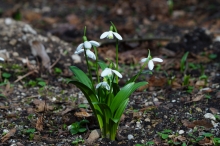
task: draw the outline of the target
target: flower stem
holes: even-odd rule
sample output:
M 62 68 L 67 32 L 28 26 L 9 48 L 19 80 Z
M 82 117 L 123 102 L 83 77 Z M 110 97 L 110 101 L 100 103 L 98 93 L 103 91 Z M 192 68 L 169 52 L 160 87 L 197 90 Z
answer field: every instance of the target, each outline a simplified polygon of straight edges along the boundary
M 118 72 L 118 44 L 119 42 L 117 38 L 116 45 L 116 69 Z M 118 76 L 116 76 L 116 83 L 118 83 Z
M 88 69 L 90 79 L 92 83 L 93 92 L 94 90 L 95 92 L 94 83 L 94 82 L 92 78 L 91 69 L 89 64 L 87 55 L 86 54 L 86 50 L 84 48 L 84 54 L 85 56 Z
M 95 46 L 93 47 L 95 52 L 96 58 L 96 69 L 97 81 L 99 84 L 100 80 L 98 69 L 98 57 L 97 48 Z
M 142 66 L 140 71 L 138 73 L 133 81 L 134 82 L 135 82 L 137 78 L 138 78 L 145 67 L 147 65 L 148 61 L 146 61 Z

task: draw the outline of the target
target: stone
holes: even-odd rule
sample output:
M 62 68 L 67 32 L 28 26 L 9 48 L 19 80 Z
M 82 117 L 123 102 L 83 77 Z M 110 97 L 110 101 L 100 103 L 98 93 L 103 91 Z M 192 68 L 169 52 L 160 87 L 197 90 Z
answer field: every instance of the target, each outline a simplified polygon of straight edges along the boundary
M 134 136 L 131 134 L 128 135 L 128 140 L 134 139 Z

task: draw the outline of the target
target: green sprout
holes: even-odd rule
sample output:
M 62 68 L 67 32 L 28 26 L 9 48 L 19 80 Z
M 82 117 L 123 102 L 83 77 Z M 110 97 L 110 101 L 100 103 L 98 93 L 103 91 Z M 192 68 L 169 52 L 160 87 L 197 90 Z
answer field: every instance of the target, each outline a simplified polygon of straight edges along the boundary
M 62 70 L 60 68 L 56 67 L 54 69 L 54 73 L 57 74 L 61 74 L 62 72 Z
M 31 129 L 28 129 L 24 132 L 27 134 L 29 134 L 29 139 L 32 140 L 33 140 L 34 136 L 35 129 L 33 128 L 29 128 Z
M 190 79 L 190 75 L 184 75 L 183 82 L 183 86 L 188 86 L 190 82 L 189 83 Z
M 182 73 L 186 70 L 187 66 L 186 68 L 187 64 L 187 59 L 189 52 L 186 52 L 183 56 L 180 63 L 180 70 Z
M 84 140 L 82 138 L 79 138 L 75 139 L 73 142 L 72 140 L 72 144 L 77 145 L 79 143 L 84 143 Z
M 85 132 L 87 129 L 87 128 L 83 126 L 88 123 L 89 123 L 89 121 L 84 119 L 85 120 L 79 121 L 81 122 L 76 122 L 72 124 L 71 123 L 70 129 L 70 133 L 73 135 L 79 133 Z

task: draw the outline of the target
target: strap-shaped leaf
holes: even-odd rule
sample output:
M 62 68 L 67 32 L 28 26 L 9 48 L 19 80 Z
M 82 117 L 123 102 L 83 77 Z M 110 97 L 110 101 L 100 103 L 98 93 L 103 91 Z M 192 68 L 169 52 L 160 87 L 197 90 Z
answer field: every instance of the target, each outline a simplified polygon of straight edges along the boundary
M 92 83 L 86 74 L 81 70 L 75 66 L 70 66 L 70 70 L 74 73 L 78 80 L 78 81 L 82 83 L 91 89 L 92 89 L 92 85 L 93 87 Z
M 116 111 L 112 119 L 112 121 L 115 121 L 113 122 L 118 123 L 119 122 L 122 115 L 128 103 L 129 99 L 128 97 L 127 99 L 122 102 Z
M 111 110 L 108 105 L 107 105 L 103 103 L 93 103 L 94 105 L 98 105 L 102 111 L 105 117 L 106 121 L 107 123 L 109 119 L 112 118 L 112 114 Z
M 147 84 L 147 82 L 141 82 L 137 83 L 131 82 L 133 83 L 130 83 L 123 87 L 118 93 L 113 100 L 110 107 L 113 114 L 114 114 L 117 108 L 119 108 L 120 104 L 125 100 L 138 88 L 142 86 Z
M 93 111 L 95 112 L 95 109 L 99 109 L 99 106 L 97 105 L 93 105 L 93 102 L 98 102 L 96 95 L 94 93 L 89 87 L 78 81 L 72 81 L 68 82 L 71 83 L 75 85 L 82 91 L 90 105 Z
M 117 95 L 117 94 L 120 90 L 120 88 L 118 84 L 116 83 L 114 83 L 112 84 L 114 96 Z

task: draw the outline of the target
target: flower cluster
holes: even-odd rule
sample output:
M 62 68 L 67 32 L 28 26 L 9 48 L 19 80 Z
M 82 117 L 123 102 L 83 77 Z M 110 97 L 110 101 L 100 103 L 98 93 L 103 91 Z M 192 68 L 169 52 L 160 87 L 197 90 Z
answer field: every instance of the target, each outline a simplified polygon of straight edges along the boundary
M 149 51 L 147 58 L 144 58 L 139 62 L 144 63 L 141 67 L 140 71 L 135 75 L 126 83 L 124 87 L 120 88 L 118 84 L 118 78 L 122 78 L 122 74 L 118 70 L 118 46 L 119 41 L 117 40 L 122 40 L 121 35 L 117 33 L 117 30 L 114 24 L 112 23 L 110 30 L 103 33 L 100 37 L 100 39 L 108 38 L 109 39 L 117 39 L 116 44 L 116 51 L 115 66 L 113 61 L 108 65 L 103 62 L 98 61 L 98 55 L 96 47 L 98 47 L 101 45 L 95 41 L 88 41 L 85 35 L 86 33 L 86 26 L 84 30 L 83 42 L 76 49 L 75 54 L 79 54 L 84 52 L 85 57 L 88 70 L 88 75 L 78 68 L 74 66 L 71 66 L 70 69 L 76 76 L 75 80 L 71 82 L 78 87 L 84 94 L 88 101 L 92 110 L 97 118 L 100 128 L 102 132 L 102 138 L 110 138 L 111 140 L 115 140 L 117 130 L 122 114 L 126 107 L 129 100 L 129 96 L 138 88 L 147 84 L 147 82 L 136 82 L 136 80 L 140 75 L 147 64 L 149 69 L 149 70 L 153 70 L 154 66 L 154 62 L 163 62 L 162 58 L 152 58 Z M 96 61 L 94 63 L 95 67 L 96 73 L 97 78 L 94 80 L 91 67 L 88 61 L 88 57 Z M 103 70 L 100 76 L 99 70 L 99 66 Z M 95 53 L 95 54 L 91 51 L 92 47 Z M 99 81 L 102 76 L 102 82 Z
M 99 47 L 100 45 L 98 42 L 94 41 L 84 41 L 84 43 L 81 43 L 77 48 L 75 52 L 75 54 L 79 54 L 83 52 L 84 52 L 84 48 L 86 51 L 86 55 L 90 58 L 94 60 L 96 60 L 96 58 L 95 54 L 91 51 L 89 50 L 93 47 L 91 46 Z

